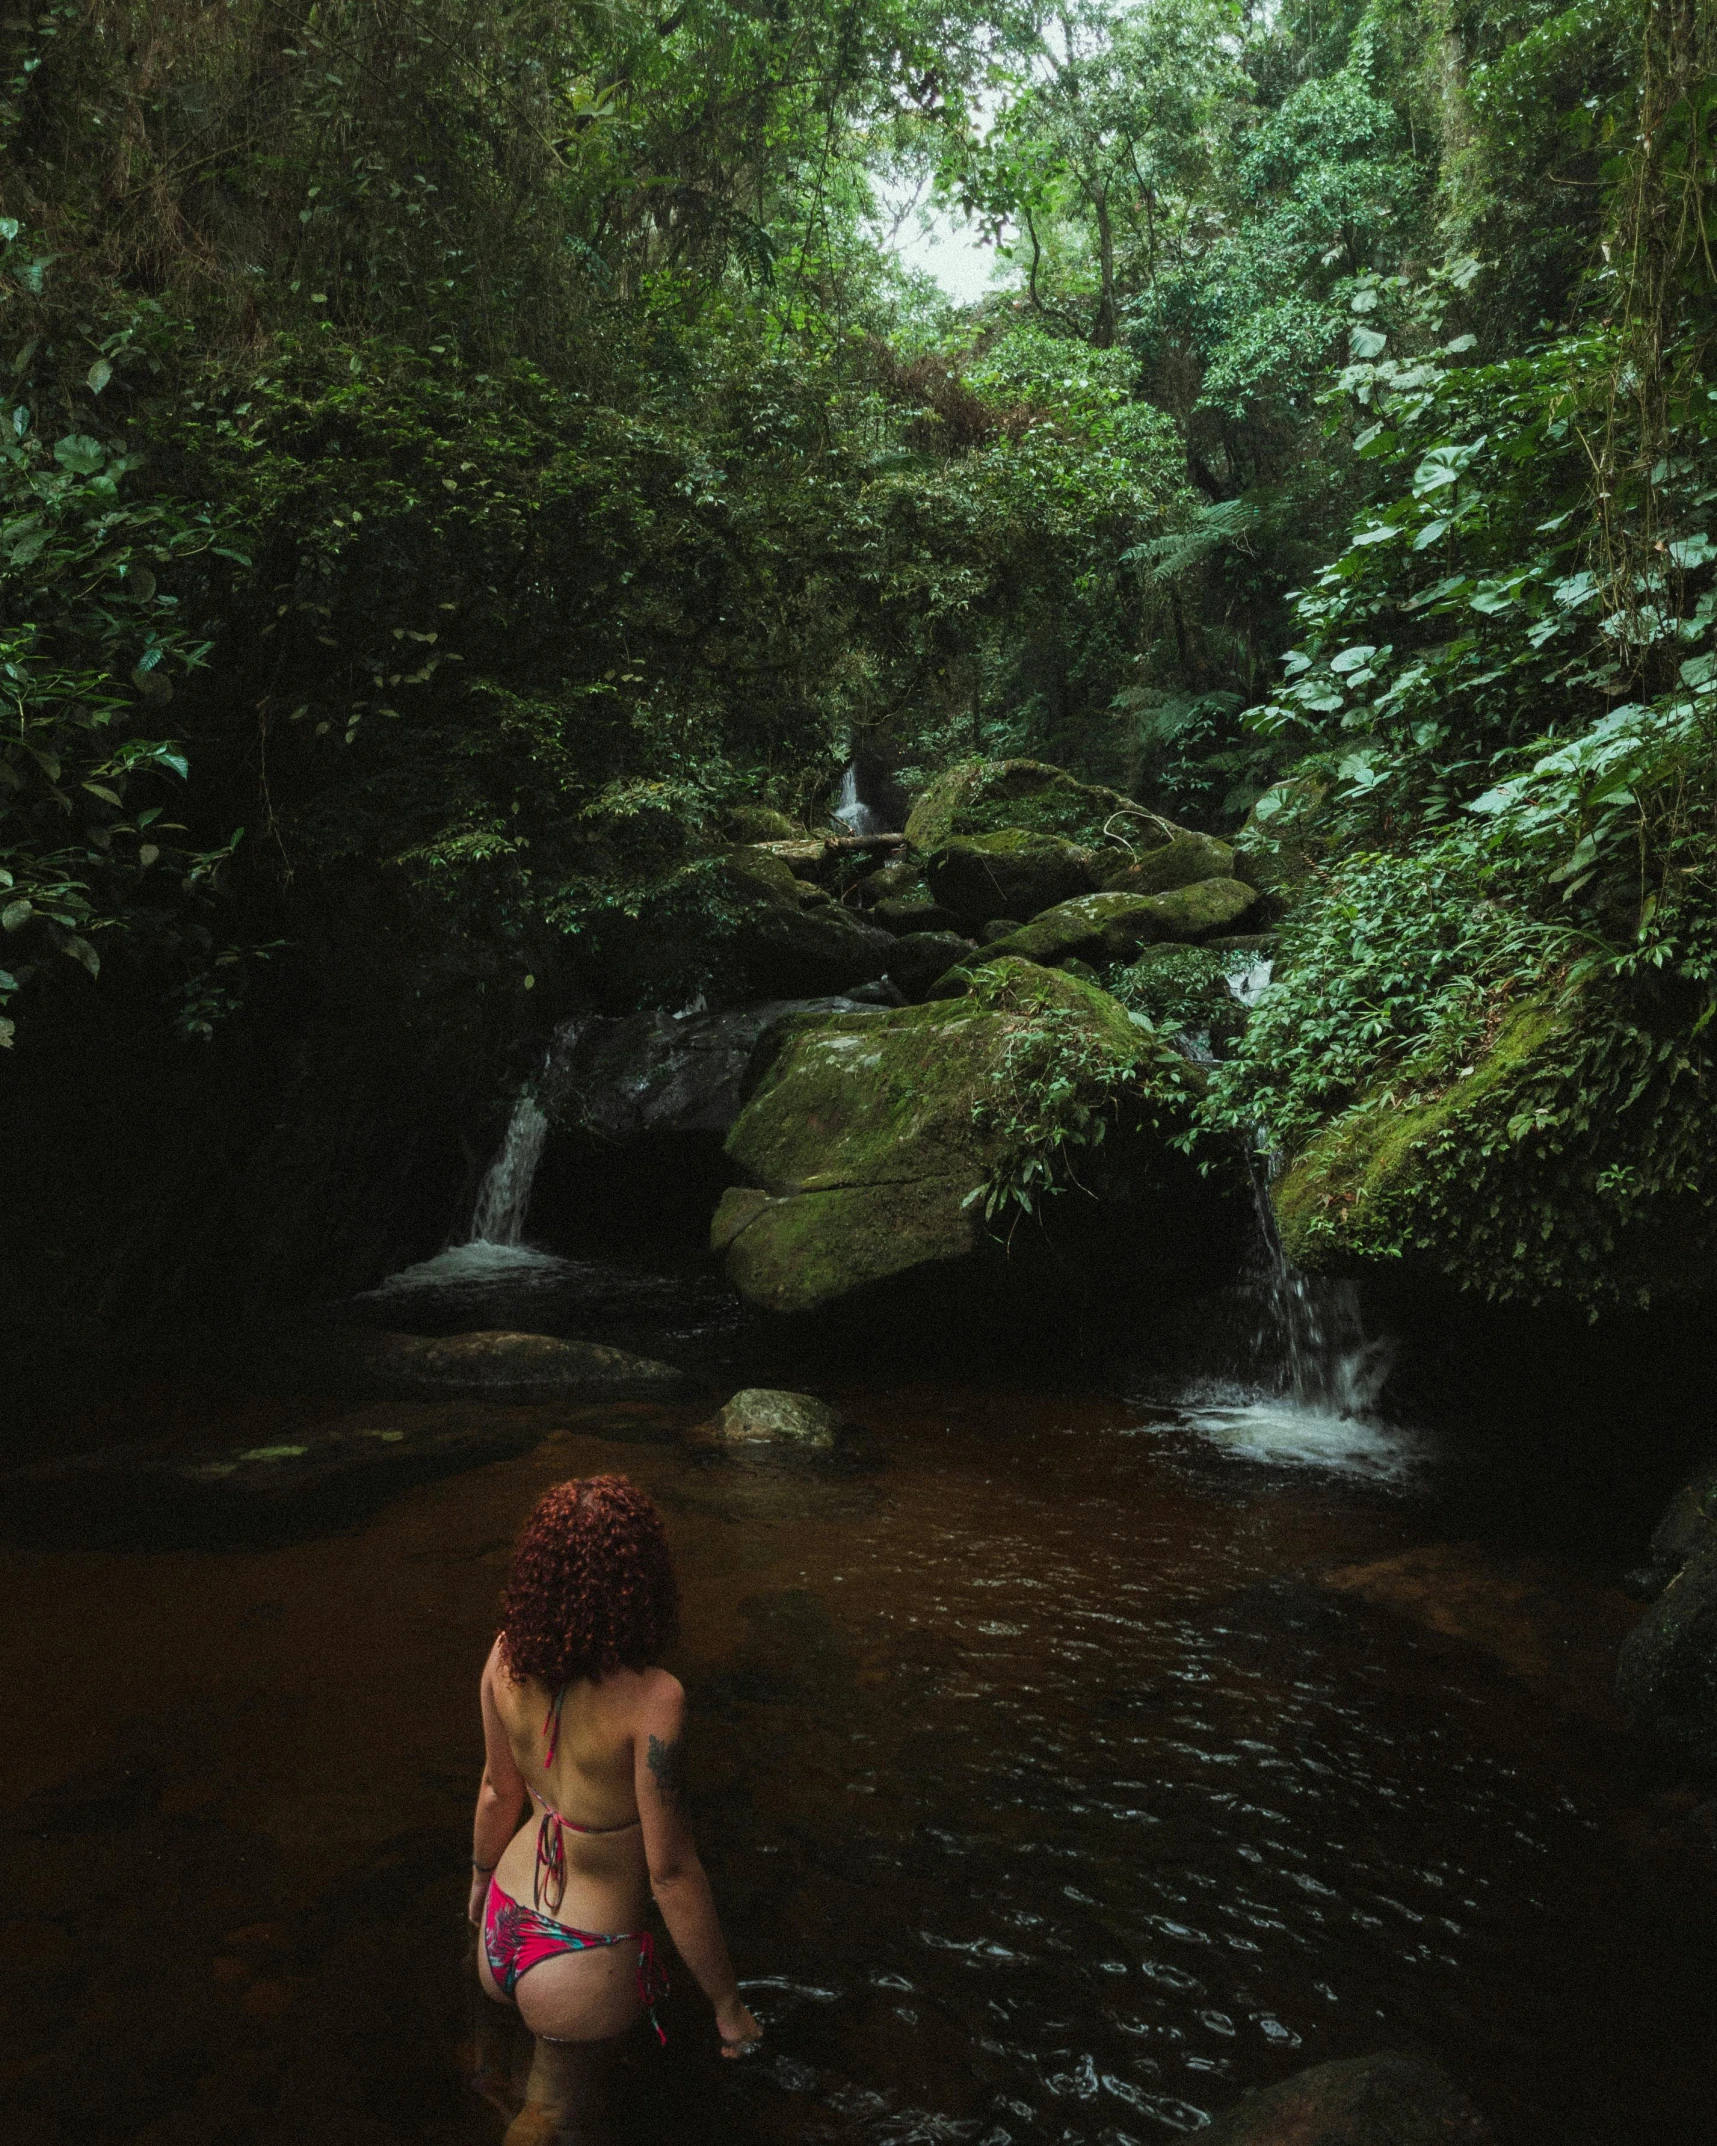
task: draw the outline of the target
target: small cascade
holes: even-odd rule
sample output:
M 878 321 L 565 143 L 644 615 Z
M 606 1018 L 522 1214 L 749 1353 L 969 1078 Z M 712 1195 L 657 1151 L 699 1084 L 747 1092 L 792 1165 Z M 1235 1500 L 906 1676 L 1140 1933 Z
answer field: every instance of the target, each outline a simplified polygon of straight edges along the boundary
M 1260 1238 L 1269 1268 L 1262 1296 L 1263 1317 L 1253 1346 L 1279 1392 L 1283 1390 L 1298 1408 L 1343 1419 L 1363 1421 L 1371 1417 L 1393 1364 L 1393 1343 L 1366 1335 L 1356 1286 L 1350 1281 L 1334 1281 L 1305 1274 L 1286 1259 L 1269 1194 L 1271 1160 L 1255 1151 L 1249 1159 Z
M 852 835 L 868 836 L 885 832 L 883 821 L 860 796 L 857 761 L 850 761 L 843 774 L 840 802 L 832 816 Z
M 518 1099 L 501 1145 L 480 1186 L 471 1222 L 470 1242 L 507 1247 L 520 1246 L 532 1189 L 547 1137 L 550 1121 L 529 1089 Z

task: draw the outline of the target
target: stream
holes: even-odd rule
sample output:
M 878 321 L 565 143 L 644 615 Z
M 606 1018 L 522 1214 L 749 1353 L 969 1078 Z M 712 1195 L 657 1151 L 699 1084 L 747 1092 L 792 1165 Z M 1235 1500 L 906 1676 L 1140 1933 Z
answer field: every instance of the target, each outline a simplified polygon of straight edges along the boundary
M 1102 1390 L 1025 1381 L 826 1387 L 863 1433 L 841 1460 L 704 1457 L 677 1440 L 708 1406 L 378 1402 L 363 1418 L 382 1434 L 434 1412 L 504 1413 L 522 1453 L 397 1495 L 360 1526 L 215 1549 L 9 1548 L 0 1562 L 6 1688 L 55 1734 L 0 1744 L 8 1930 L 4 2078 L 18 2146 L 97 2138 L 180 2146 L 493 2142 L 502 2121 L 470 2088 L 476 2065 L 517 2077 L 529 2045 L 470 1989 L 462 1918 L 470 1806 L 482 1756 L 475 1693 L 511 1537 L 540 1490 L 568 1474 L 624 1469 L 663 1505 L 684 1580 L 697 1830 L 768 2050 L 743 2068 L 717 2062 L 708 2011 L 682 1971 L 664 2011 L 668 2049 L 637 2049 L 626 2137 L 709 2146 L 1154 2141 L 1195 2131 L 1242 2092 L 1327 2058 L 1406 2046 L 1442 2061 L 1514 2146 L 1688 2146 L 1717 2100 L 1717 2037 L 1705 1957 L 1670 1915 L 1651 1845 L 1654 1803 L 1607 1699 L 1614 1645 L 1630 1616 L 1602 1560 L 1507 1534 L 1477 1539 L 1474 1461 L 1428 1440 L 1234 1392 L 1166 1402 L 1146 1378 Z M 317 1409 L 235 1385 L 156 1392 L 146 1405 L 176 1436 L 280 1438 Z

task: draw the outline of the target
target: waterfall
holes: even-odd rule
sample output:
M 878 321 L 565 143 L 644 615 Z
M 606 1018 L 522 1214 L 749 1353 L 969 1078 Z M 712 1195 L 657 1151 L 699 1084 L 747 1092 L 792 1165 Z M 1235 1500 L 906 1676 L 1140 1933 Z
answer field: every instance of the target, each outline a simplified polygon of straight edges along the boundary
M 529 1088 L 518 1099 L 499 1150 L 479 1187 L 470 1230 L 470 1242 L 509 1247 L 520 1246 L 532 1189 L 549 1128 L 549 1119 Z
M 843 774 L 840 802 L 833 815 L 852 835 L 866 836 L 885 832 L 883 822 L 870 806 L 864 803 L 860 795 L 857 762 L 850 760 Z
M 523 1088 L 515 1104 L 500 1147 L 483 1178 L 476 1197 L 467 1242 L 503 1248 L 520 1248 L 534 1184 L 550 1128 L 550 1114 L 571 1080 L 573 1055 L 589 1024 L 586 1017 L 574 1016 L 558 1024 L 538 1075 Z
M 1308 1275 L 1292 1265 L 1283 1248 L 1269 1194 L 1271 1160 L 1254 1150 L 1249 1159 L 1259 1233 L 1268 1265 L 1261 1326 L 1253 1344 L 1274 1382 L 1299 1408 L 1345 1419 L 1365 1420 L 1372 1414 L 1391 1369 L 1394 1351 L 1391 1341 L 1366 1336 L 1356 1285 Z

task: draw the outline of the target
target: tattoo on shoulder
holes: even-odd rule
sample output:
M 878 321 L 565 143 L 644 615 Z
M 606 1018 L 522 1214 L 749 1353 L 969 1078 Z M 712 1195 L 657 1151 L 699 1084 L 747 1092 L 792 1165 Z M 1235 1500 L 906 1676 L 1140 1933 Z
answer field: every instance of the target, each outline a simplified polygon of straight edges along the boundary
M 662 1797 L 666 1800 L 676 1799 L 684 1788 L 684 1737 L 665 1743 L 651 1733 L 647 1746 L 647 1764 Z

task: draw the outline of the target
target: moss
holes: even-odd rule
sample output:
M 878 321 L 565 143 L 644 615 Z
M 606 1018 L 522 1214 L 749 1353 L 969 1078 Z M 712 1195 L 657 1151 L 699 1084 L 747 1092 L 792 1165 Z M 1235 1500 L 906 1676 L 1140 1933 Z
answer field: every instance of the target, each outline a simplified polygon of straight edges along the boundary
M 782 1315 L 814 1311 L 854 1291 L 969 1255 L 981 1242 L 977 1210 L 964 1204 L 970 1187 L 960 1178 L 837 1188 L 766 1201 L 742 1229 L 728 1236 L 728 1273 L 748 1302 Z
M 785 1025 L 778 1053 L 728 1136 L 727 1154 L 753 1183 L 730 1191 L 717 1213 L 712 1241 L 727 1252 L 729 1274 L 749 1300 L 775 1310 L 806 1310 L 889 1276 L 968 1255 L 981 1240 L 980 1194 L 1021 1138 L 1018 1119 L 994 1107 L 998 1096 L 1030 1098 L 1037 1075 L 1073 1064 L 1127 1082 L 1150 1047 L 1121 1006 L 1094 984 L 1005 957 L 973 974 L 963 997 L 875 1013 L 801 1017 Z
M 1011 759 L 1002 761 L 968 760 L 945 772 L 924 791 L 908 820 L 906 832 L 915 849 L 928 854 L 956 837 L 982 835 L 1010 828 L 1060 836 L 1087 846 L 1102 844 L 1109 821 L 1124 814 L 1126 839 L 1139 847 L 1181 832 L 1113 789 L 1081 782 L 1063 769 L 1031 759 Z
M 1255 890 L 1235 879 L 1213 878 L 1187 884 L 1145 899 L 1157 934 L 1162 939 L 1193 941 L 1226 932 L 1256 904 Z
M 1712 1285 L 1717 1241 L 1709 1163 L 1717 1127 L 1695 1067 L 1648 1031 L 1622 1021 L 1602 993 L 1545 990 L 1518 1005 L 1465 1075 L 1415 1093 L 1413 1065 L 1341 1114 L 1299 1154 L 1275 1193 L 1285 1249 L 1296 1262 L 1312 1270 L 1345 1271 L 1385 1261 L 1406 1261 L 1492 1298 L 1530 1302 L 1565 1294 L 1595 1313 L 1605 1306 L 1701 1293 Z
M 1127 860 L 1103 881 L 1106 889 L 1143 895 L 1160 893 L 1206 880 L 1236 877 L 1236 852 L 1227 844 L 1205 834 L 1180 834 L 1170 842 Z
M 1099 960 L 1117 960 L 1153 936 L 1156 926 L 1150 902 L 1136 895 L 1111 892 L 1083 896 L 1047 909 L 1014 933 L 991 943 L 985 954 L 991 959 L 1011 956 L 1047 965 L 1075 956 Z
M 950 839 L 928 862 L 926 876 L 936 899 L 962 918 L 977 925 L 1002 914 L 1031 918 L 1049 907 L 1094 890 L 1101 865 L 1093 852 L 1059 836 L 1025 829 L 1008 829 L 991 834 Z
M 1536 998 L 1517 1008 L 1500 1029 L 1490 1049 L 1469 1076 L 1412 1105 L 1399 1101 L 1399 1085 L 1354 1105 L 1313 1141 L 1275 1188 L 1274 1204 L 1288 1257 L 1310 1270 L 1381 1256 L 1405 1227 L 1410 1233 L 1423 1174 L 1465 1146 L 1466 1125 L 1525 1074 L 1564 1018 L 1554 998 Z
M 805 831 L 783 813 L 761 805 L 741 805 L 731 808 L 727 816 L 729 832 L 735 841 L 747 844 L 796 839 L 803 836 Z

